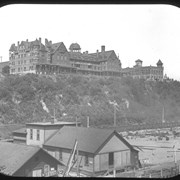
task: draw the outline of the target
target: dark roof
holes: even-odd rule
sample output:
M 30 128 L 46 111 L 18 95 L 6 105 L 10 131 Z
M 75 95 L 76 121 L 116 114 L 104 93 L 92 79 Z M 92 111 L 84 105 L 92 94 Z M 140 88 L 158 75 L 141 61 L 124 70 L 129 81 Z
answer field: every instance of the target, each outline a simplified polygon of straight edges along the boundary
M 81 49 L 79 44 L 77 43 L 72 43 L 69 48 L 71 50 L 80 50 Z
M 134 62 L 143 62 L 143 61 L 139 59 Z
M 8 175 L 12 175 L 18 170 L 31 158 L 40 151 L 46 154 L 46 156 L 47 156 L 52 159 L 59 164 L 63 166 L 64 166 L 64 164 L 60 162 L 55 158 L 51 156 L 51 155 L 41 148 L 37 146 L 32 146 L 28 145 L 18 144 L 13 143 L 5 142 L 0 141 L 0 168 L 2 168 L 1 172 Z
M 55 43 L 51 45 L 51 46 L 54 51 L 63 43 L 61 42 L 57 43 Z
M 111 55 L 114 51 L 112 50 L 109 51 L 101 52 L 100 51 L 97 56 L 97 53 L 92 53 L 86 54 L 86 53 L 84 54 L 79 52 L 73 53 L 70 52 L 70 59 L 81 61 L 92 62 L 100 62 L 107 61 Z
M 158 60 L 157 65 L 163 65 L 162 61 L 159 59 L 159 62 Z
M 114 134 L 120 138 L 129 148 L 133 148 L 128 142 L 121 137 L 118 133 L 113 130 L 101 129 L 96 128 L 76 127 L 69 127 L 65 126 L 61 129 L 51 138 L 44 144 L 45 146 L 60 147 L 58 148 L 72 149 L 73 146 L 76 138 L 78 141 L 78 148 L 80 151 L 92 153 L 96 153 L 103 144 L 104 143 Z
M 0 167 L 4 167 L 3 168 L 2 172 L 6 174 L 12 175 L 13 174 L 26 162 L 35 154 L 40 150 L 40 147 L 33 146 L 29 146 L 20 144 L 17 144 L 5 142 L 0 142 Z
M 103 58 L 107 60 L 108 60 L 110 56 L 114 51 L 115 50 L 108 50 L 110 51 L 98 52 L 98 60 L 102 60 Z M 90 53 L 89 55 L 96 57 L 97 57 L 97 53 Z

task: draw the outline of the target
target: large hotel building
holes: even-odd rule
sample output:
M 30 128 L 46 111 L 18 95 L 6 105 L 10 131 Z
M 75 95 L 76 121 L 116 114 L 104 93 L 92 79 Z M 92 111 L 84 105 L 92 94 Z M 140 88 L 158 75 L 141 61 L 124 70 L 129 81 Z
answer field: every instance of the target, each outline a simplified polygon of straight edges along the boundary
M 143 67 L 141 59 L 136 61 L 136 65 L 132 68 L 121 68 L 121 62 L 119 58 L 113 50 L 106 51 L 105 46 L 101 46 L 101 51 L 97 51 L 94 53 L 88 53 L 88 51 L 82 53 L 80 45 L 76 43 L 72 43 L 69 48 L 69 52 L 63 42 L 53 43 L 45 38 L 45 45 L 41 42 L 41 38 L 34 41 L 21 41 L 21 43 L 18 41 L 17 45 L 12 44 L 9 50 L 9 56 L 10 74 L 24 74 L 28 73 L 45 74 L 55 74 L 68 73 L 89 75 L 104 76 L 119 76 L 117 77 L 126 76 L 131 76 L 134 78 L 143 78 L 153 80 L 163 80 L 163 65 L 160 59 L 156 66 L 149 66 Z

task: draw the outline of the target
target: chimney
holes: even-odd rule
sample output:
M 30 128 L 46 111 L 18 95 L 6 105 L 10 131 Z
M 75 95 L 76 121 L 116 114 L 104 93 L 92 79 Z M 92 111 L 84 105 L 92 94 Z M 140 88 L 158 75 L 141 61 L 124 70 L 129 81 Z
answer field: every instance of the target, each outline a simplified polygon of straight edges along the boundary
M 97 59 L 99 55 L 99 53 L 98 49 L 96 52 L 97 54 Z
M 52 45 L 52 41 L 49 41 L 50 45 Z
M 86 54 L 88 54 L 88 51 L 86 51 Z
M 28 39 L 26 39 L 26 42 L 28 42 Z
M 39 38 L 39 42 L 41 43 L 41 38 Z
M 19 40 L 17 44 L 18 44 L 19 47 Z
M 105 46 L 103 44 L 101 47 L 101 52 L 105 52 Z

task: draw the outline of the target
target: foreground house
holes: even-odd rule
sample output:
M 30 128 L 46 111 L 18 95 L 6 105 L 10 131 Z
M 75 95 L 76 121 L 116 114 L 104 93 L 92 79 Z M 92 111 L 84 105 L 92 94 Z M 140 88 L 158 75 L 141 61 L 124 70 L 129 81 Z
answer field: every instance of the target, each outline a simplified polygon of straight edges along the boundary
M 35 177 L 38 176 L 38 177 L 45 176 L 57 176 L 57 172 L 62 172 L 64 168 L 64 165 L 54 158 L 41 148 L 36 146 L 30 146 L 19 144 L 4 142 L 0 142 L 0 172 L 3 174 L 13 176 L 24 176 L 22 177 L 31 176 Z
M 124 138 L 115 131 L 111 130 L 99 129 L 94 128 L 76 127 L 70 127 L 64 126 L 54 135 L 45 142 L 43 146 L 43 149 L 47 150 L 50 154 L 62 162 L 66 165 L 68 162 L 75 140 L 77 140 L 78 144 L 78 159 L 80 170 L 80 172 L 84 172 L 90 174 L 90 176 L 96 176 L 96 174 L 107 171 L 111 169 L 121 170 L 127 167 L 138 168 L 139 166 L 138 151 L 133 148 Z

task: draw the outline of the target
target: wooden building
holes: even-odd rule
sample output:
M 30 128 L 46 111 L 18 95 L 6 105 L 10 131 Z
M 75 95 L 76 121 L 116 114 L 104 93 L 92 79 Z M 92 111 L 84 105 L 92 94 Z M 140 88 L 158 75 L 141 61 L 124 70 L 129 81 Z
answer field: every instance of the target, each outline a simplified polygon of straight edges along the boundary
M 28 40 L 16 43 L 18 45 L 12 44 L 9 50 L 10 74 L 24 74 L 28 73 L 45 74 L 51 74 L 68 73 L 88 75 L 103 76 L 121 76 L 120 69 L 121 71 L 121 63 L 119 59 L 113 50 L 109 51 L 105 51 L 105 46 L 101 46 L 101 52 L 97 51 L 96 53 L 88 53 L 88 51 L 81 53 L 81 49 L 80 45 L 76 43 L 72 43 L 69 48 L 69 52 L 63 42 L 56 43 L 52 43 L 52 41 L 45 40 L 45 45 L 43 45 L 40 38 L 30 42 Z
M 91 176 L 96 176 L 97 173 L 105 172 L 110 169 L 114 169 L 118 170 L 128 168 L 126 167 L 137 168 L 139 167 L 138 151 L 133 148 L 124 138 L 115 131 L 111 130 L 99 129 L 94 128 L 76 127 L 69 127 L 65 126 L 61 129 L 44 143 L 43 148 L 53 156 L 62 162 L 66 165 L 68 161 L 75 139 L 78 143 L 78 161 L 80 164 L 80 172 L 85 172 L 91 174 Z
M 46 176 L 61 176 L 63 171 L 65 167 L 61 162 L 54 158 L 41 148 L 36 146 L 30 146 L 19 144 L 4 142 L 0 142 L 0 172 L 3 174 L 13 176 L 21 176 L 25 177 L 30 176 L 37 177 Z
M 81 124 L 80 122 L 66 122 L 60 121 L 58 122 L 43 122 L 27 123 L 26 126 L 26 133 L 27 131 L 26 140 L 26 144 L 29 145 L 36 145 L 42 147 L 43 144 L 59 130 L 63 127 L 66 126 L 76 126 L 76 123 L 79 127 Z
M 12 132 L 13 139 L 13 143 L 27 144 L 26 143 L 26 134 L 27 136 L 26 128 L 22 128 L 20 129 L 19 129 L 15 131 Z

